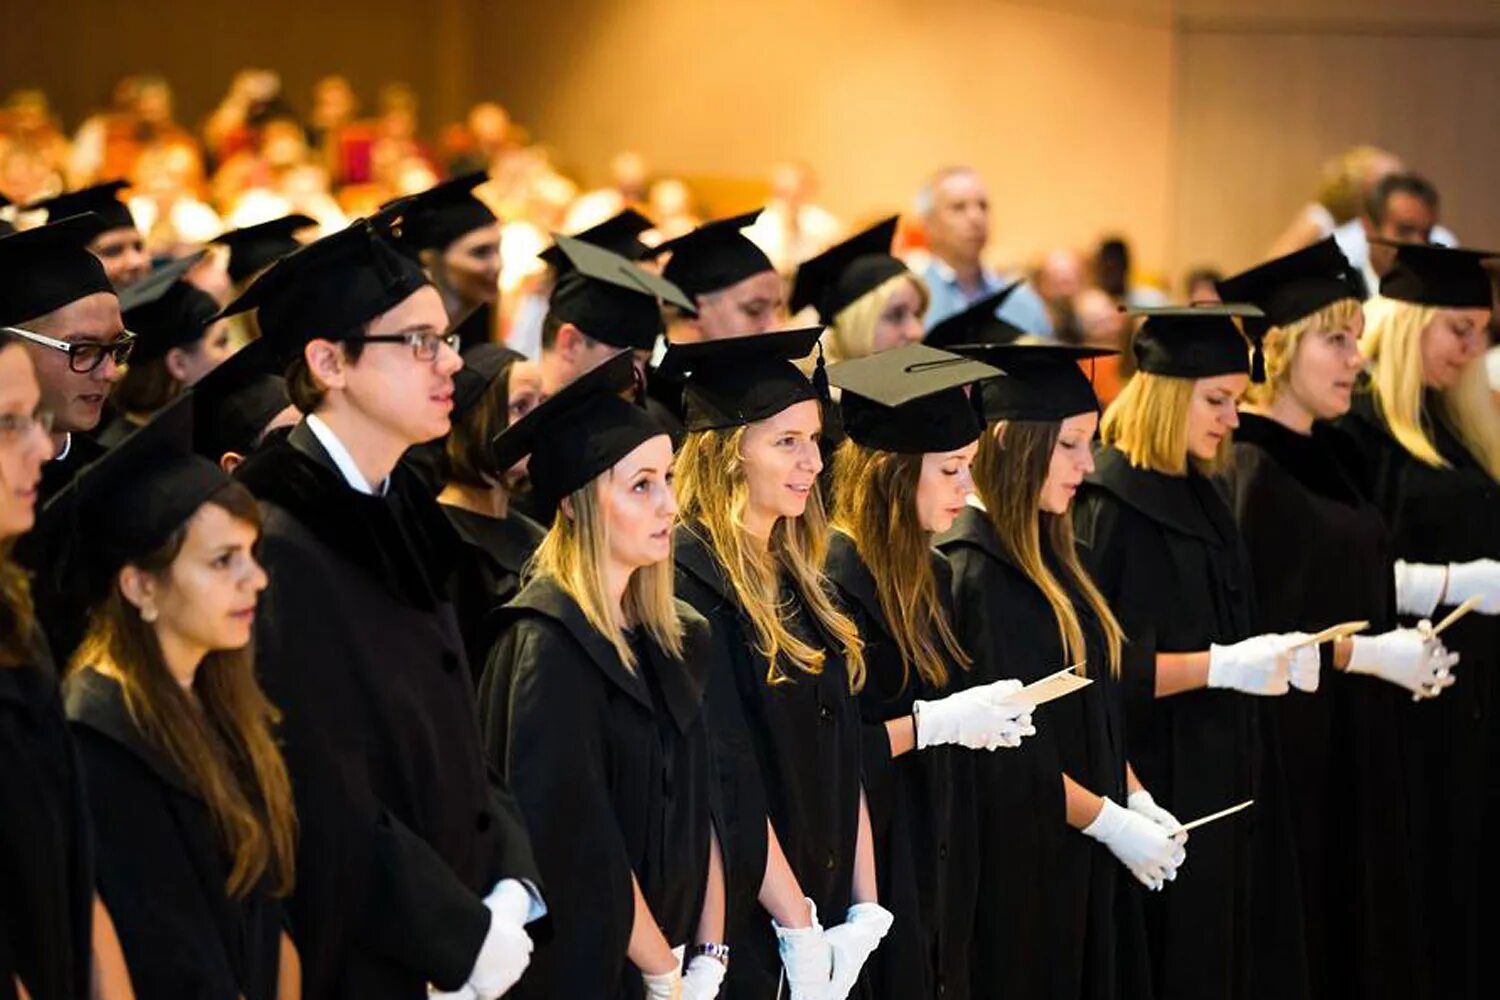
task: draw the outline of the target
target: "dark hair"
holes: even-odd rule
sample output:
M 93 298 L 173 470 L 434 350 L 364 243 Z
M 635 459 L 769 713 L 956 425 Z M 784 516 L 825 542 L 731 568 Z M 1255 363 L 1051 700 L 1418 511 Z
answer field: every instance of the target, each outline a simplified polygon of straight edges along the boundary
M 288 396 L 295 407 L 304 414 L 314 413 L 324 400 L 327 391 L 317 380 L 307 365 L 305 354 L 300 354 L 289 363 L 285 371 Z M 343 346 L 346 358 L 351 364 L 357 362 L 363 351 L 363 341 L 336 341 Z
M 1391 173 L 1380 179 L 1371 192 L 1366 202 L 1366 214 L 1377 227 L 1385 222 L 1387 204 L 1392 196 L 1399 193 L 1409 194 L 1419 199 L 1434 213 L 1438 210 L 1439 196 L 1436 187 L 1416 173 Z
M 119 409 L 128 414 L 143 415 L 155 413 L 180 394 L 184 386 L 168 370 L 165 356 L 128 365 L 122 378 L 115 386 L 111 394 L 112 400 Z
M 490 443 L 494 436 L 507 425 L 509 413 L 509 375 L 514 363 L 513 359 L 505 363 L 478 402 L 453 425 L 444 445 L 441 466 L 443 481 L 481 489 L 489 488 L 499 481 L 505 470 L 496 468 Z
M 1124 296 L 1127 290 L 1130 268 L 1130 252 L 1127 242 L 1121 236 L 1111 236 L 1101 240 L 1097 250 L 1095 261 L 1096 280 L 1104 291 L 1117 298 Z
M 555 348 L 559 332 L 564 323 L 562 319 L 556 316 L 553 312 L 549 311 L 543 321 L 541 333 L 541 343 L 543 351 Z

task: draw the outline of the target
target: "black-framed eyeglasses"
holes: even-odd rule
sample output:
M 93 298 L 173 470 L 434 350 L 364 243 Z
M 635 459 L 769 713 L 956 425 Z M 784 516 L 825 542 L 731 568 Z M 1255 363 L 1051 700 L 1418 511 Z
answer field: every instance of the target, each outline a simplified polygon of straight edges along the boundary
M 350 341 L 364 343 L 402 343 L 410 347 L 416 360 L 420 362 L 435 362 L 444 344 L 457 353 L 461 343 L 460 335 L 456 332 L 452 332 L 441 334 L 429 332 L 411 332 L 402 334 L 374 335 L 346 338 Z
M 125 365 L 133 349 L 136 337 L 128 331 L 110 343 L 87 342 L 70 342 L 50 337 L 14 326 L 3 326 L 0 330 L 24 340 L 67 354 L 70 368 L 74 373 L 89 374 L 99 368 L 109 356 L 117 366 Z

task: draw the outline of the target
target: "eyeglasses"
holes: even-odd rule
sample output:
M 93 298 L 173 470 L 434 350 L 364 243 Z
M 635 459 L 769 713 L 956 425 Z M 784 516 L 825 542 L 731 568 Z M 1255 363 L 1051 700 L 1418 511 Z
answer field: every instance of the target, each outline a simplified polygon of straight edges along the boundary
M 136 338 L 134 334 L 127 331 L 120 337 L 109 343 L 85 342 L 70 342 L 50 337 L 17 327 L 3 326 L 0 330 L 23 340 L 66 353 L 68 357 L 70 369 L 75 373 L 84 374 L 92 373 L 102 365 L 106 358 L 112 358 L 117 366 L 125 365 L 133 349 Z
M 31 414 L 0 414 L 0 441 L 10 442 L 22 440 L 35 429 L 39 429 L 43 434 L 49 434 L 54 424 L 54 414 L 48 410 L 39 410 Z
M 451 350 L 457 352 L 461 343 L 460 335 L 456 332 L 441 334 L 426 332 L 410 332 L 412 333 L 354 337 L 347 340 L 364 343 L 402 343 L 410 347 L 416 360 L 420 362 L 431 362 L 437 359 L 442 346 L 446 345 Z

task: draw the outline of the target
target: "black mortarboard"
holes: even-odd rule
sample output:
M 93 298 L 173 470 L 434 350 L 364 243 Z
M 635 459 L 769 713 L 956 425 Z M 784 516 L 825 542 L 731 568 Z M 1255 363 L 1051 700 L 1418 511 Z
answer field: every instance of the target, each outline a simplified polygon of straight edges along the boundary
M 99 259 L 87 250 L 85 245 L 96 224 L 88 216 L 79 216 L 0 238 L 0 325 L 18 324 L 51 312 L 71 302 L 99 292 L 115 293 Z
M 989 344 L 959 345 L 950 348 L 953 352 L 984 361 L 1005 370 L 1005 377 L 986 380 L 975 388 L 974 401 L 983 419 L 988 422 L 1003 420 L 1054 422 L 1100 409 L 1100 404 L 1090 379 L 1080 367 L 1079 362 L 1119 354 L 1114 350 L 1094 347 L 1054 344 L 1013 344 Z
M 658 367 L 664 376 L 684 381 L 683 398 L 686 430 L 697 431 L 735 427 L 765 419 L 799 402 L 825 397 L 793 362 L 807 356 L 815 347 L 822 329 L 817 327 L 670 345 Z
M 1027 334 L 1021 329 L 997 316 L 996 312 L 1023 282 L 1014 282 L 998 292 L 983 297 L 964 309 L 933 325 L 925 334 L 922 342 L 935 348 L 950 349 L 953 345 L 1002 344 L 1010 343 Z
M 1264 332 L 1264 313 L 1256 306 L 1243 304 L 1130 308 L 1129 315 L 1145 317 L 1145 321 L 1135 335 L 1133 349 L 1139 371 L 1158 375 L 1194 379 L 1237 373 L 1248 373 L 1255 382 L 1264 382 L 1264 365 L 1260 347 L 1261 336 Z M 1243 323 L 1244 330 L 1235 322 L 1236 318 Z
M 845 433 L 856 443 L 877 450 L 904 453 L 946 452 L 961 449 L 977 439 L 983 428 L 963 386 L 1003 374 L 991 365 L 921 344 L 910 345 L 835 364 L 828 369 L 828 381 L 842 390 L 840 405 Z
M 639 238 L 640 234 L 654 228 L 654 223 L 636 210 L 627 208 L 601 223 L 572 235 L 574 239 L 603 248 L 634 262 L 646 257 L 651 250 Z M 571 263 L 559 247 L 552 245 L 537 255 L 560 274 L 572 269 Z
M 118 193 L 130 185 L 125 180 L 116 180 L 61 194 L 30 204 L 26 211 L 45 211 L 48 224 L 90 212 L 95 217 L 89 220 L 92 230 L 83 237 L 86 242 L 107 231 L 122 228 L 137 228 L 126 204 L 119 200 Z
M 797 270 L 790 302 L 791 312 L 795 314 L 807 306 L 813 306 L 824 323 L 829 323 L 847 306 L 892 278 L 908 271 L 905 265 L 890 253 L 899 218 L 893 215 L 801 264 Z
M 200 339 L 220 308 L 218 302 L 206 292 L 181 278 L 204 255 L 201 251 L 157 268 L 150 276 L 120 293 L 120 306 L 125 327 L 137 338 L 130 358 L 137 363 L 164 357 L 170 349 L 188 345 Z
M 663 275 L 693 297 L 719 291 L 757 274 L 775 270 L 768 256 L 741 232 L 756 221 L 763 209 L 709 222 L 684 235 L 665 242 L 650 250 L 651 257 L 670 252 L 671 256 L 663 270 Z
M 300 214 L 292 215 L 229 231 L 210 241 L 226 246 L 229 250 L 228 274 L 232 282 L 238 284 L 253 276 L 265 267 L 298 250 L 304 245 L 294 237 L 297 232 L 317 225 L 316 219 Z
M 218 315 L 228 316 L 256 309 L 259 328 L 278 362 L 285 362 L 298 355 L 302 347 L 313 339 L 341 340 L 360 336 L 365 324 L 392 308 L 429 283 L 421 267 L 394 248 L 385 234 L 369 220 L 358 220 L 345 229 L 306 246 L 276 262 Z
M 1315 244 L 1267 262 L 1237 275 L 1215 282 L 1221 301 L 1229 303 L 1248 303 L 1260 307 L 1271 325 L 1284 326 L 1304 318 L 1340 300 L 1361 298 L 1361 277 L 1330 236 Z
M 592 339 L 621 348 L 651 350 L 664 328 L 658 300 L 667 302 L 689 313 L 695 312 L 693 304 L 673 283 L 648 272 L 618 254 L 575 238 L 559 235 L 555 237 L 557 249 L 569 260 L 572 268 L 559 278 L 549 300 L 549 316 L 573 325 Z
M 271 421 L 291 404 L 285 381 L 281 376 L 268 373 L 265 341 L 252 341 L 216 367 L 196 383 L 189 392 L 194 410 L 194 451 L 216 462 L 226 453 L 249 454 L 259 443 Z
M 424 192 L 383 205 L 382 210 L 399 203 L 401 207 L 401 223 L 394 232 L 399 245 L 413 252 L 428 249 L 444 250 L 459 238 L 475 230 L 495 224 L 496 218 L 492 211 L 472 193 L 475 187 L 489 179 L 486 171 L 477 171 L 438 184 Z
M 548 519 L 562 499 L 589 483 L 645 441 L 668 433 L 645 409 L 621 397 L 623 393 L 634 393 L 636 382 L 634 363 L 628 354 L 621 354 L 585 373 L 493 438 L 494 468 L 505 469 L 529 455 L 528 473 L 539 511 Z
M 1397 249 L 1394 264 L 1381 280 L 1380 293 L 1382 297 L 1431 306 L 1454 308 L 1492 308 L 1494 301 L 1494 278 L 1483 262 L 1500 259 L 1500 254 L 1483 250 L 1381 241 Z
M 450 420 L 455 424 L 478 404 L 497 377 L 507 370 L 513 362 L 524 359 L 524 354 L 498 344 L 482 343 L 470 347 L 462 352 L 464 367 L 454 375 L 453 407 Z

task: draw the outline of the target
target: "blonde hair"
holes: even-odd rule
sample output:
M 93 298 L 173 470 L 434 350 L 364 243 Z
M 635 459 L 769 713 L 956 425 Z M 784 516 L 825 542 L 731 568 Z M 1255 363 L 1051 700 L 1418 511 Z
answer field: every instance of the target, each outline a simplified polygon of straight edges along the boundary
M 1393 437 L 1409 454 L 1426 465 L 1442 468 L 1448 466 L 1423 424 L 1424 370 L 1422 355 L 1422 336 L 1441 310 L 1437 307 L 1377 297 L 1366 304 L 1366 328 L 1359 344 L 1369 364 L 1371 387 L 1376 407 Z M 1438 415 L 1445 418 L 1460 441 L 1494 478 L 1500 479 L 1500 419 L 1493 407 L 1484 366 L 1473 362 L 1463 374 L 1458 384 L 1438 393 Z
M 607 524 L 600 497 L 605 478 L 614 474 L 610 469 L 571 494 L 565 502 L 571 511 L 571 516 L 560 507 L 551 526 L 525 568 L 525 579 L 549 578 L 578 604 L 588 622 L 612 644 L 623 664 L 633 671 L 638 662 L 623 632 L 630 621 L 643 627 L 658 647 L 679 661 L 683 654 L 683 628 L 674 599 L 672 558 L 634 570 L 627 585 L 622 603 L 626 621 L 620 621 L 606 593 L 603 568 L 608 558 L 609 542 Z
M 918 292 L 920 313 L 925 313 L 930 300 L 930 293 L 924 281 L 915 273 L 907 271 L 890 278 L 840 310 L 829 323 L 824 335 L 824 345 L 829 362 L 864 357 L 872 354 L 875 326 L 891 300 L 898 292 L 903 282 L 909 283 Z
M 874 579 L 883 616 L 902 658 L 902 691 L 907 687 L 912 666 L 929 686 L 940 690 L 949 684 L 948 660 L 966 669 L 973 663 L 956 638 L 942 606 L 932 565 L 930 537 L 918 520 L 916 498 L 924 455 L 874 450 L 846 438 L 834 459 L 835 527 L 849 536 Z
M 1204 475 L 1212 475 L 1227 465 L 1232 448 L 1230 435 L 1226 435 L 1212 460 L 1205 461 L 1189 454 L 1187 444 L 1187 421 L 1195 384 L 1194 379 L 1137 372 L 1105 411 L 1100 429 L 1101 439 L 1121 451 L 1134 467 L 1174 476 L 1186 475 L 1190 465 Z
M 1312 331 L 1340 329 L 1354 320 L 1361 312 L 1361 304 L 1355 298 L 1344 298 L 1336 301 L 1302 318 L 1284 326 L 1271 327 L 1266 334 L 1263 343 L 1266 380 L 1262 383 L 1252 383 L 1246 391 L 1246 402 L 1265 407 L 1288 388 L 1292 364 L 1304 335 Z
M 746 428 L 742 427 L 690 433 L 679 450 L 676 463 L 678 500 L 683 519 L 701 533 L 716 554 L 755 632 L 758 652 L 768 660 L 767 682 L 773 685 L 791 681 L 780 664 L 783 657 L 803 673 L 820 675 L 826 657 L 823 649 L 794 635 L 783 620 L 779 586 L 783 574 L 789 579 L 818 623 L 844 650 L 851 693 L 863 688 L 865 670 L 862 640 L 853 621 L 832 603 L 823 570 L 829 534 L 819 489 L 812 490 L 802 517 L 778 519 L 771 532 L 769 554 L 763 552 L 745 528 L 744 516 L 750 497 L 741 450 Z
M 1043 553 L 1043 533 L 1051 556 L 1091 609 L 1103 632 L 1110 676 L 1119 677 L 1124 633 L 1104 598 L 1077 558 L 1071 516 L 1042 511 L 1039 504 L 1061 430 L 1061 423 L 1008 421 L 989 426 L 981 438 L 974 465 L 974 484 L 989 520 L 1010 557 L 1044 596 L 1056 619 L 1060 641 L 1069 663 L 1087 663 L 1086 642 L 1074 603 L 1047 563 Z

